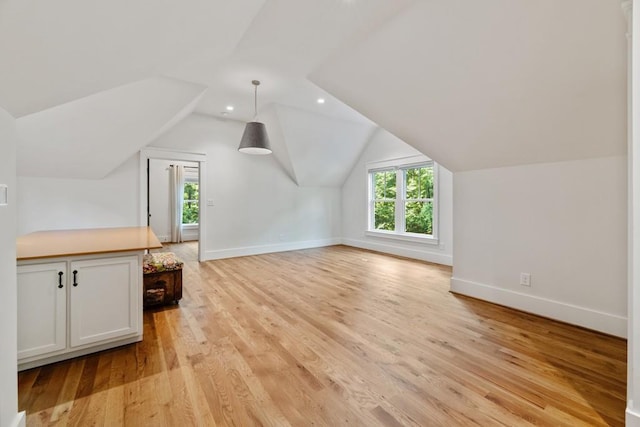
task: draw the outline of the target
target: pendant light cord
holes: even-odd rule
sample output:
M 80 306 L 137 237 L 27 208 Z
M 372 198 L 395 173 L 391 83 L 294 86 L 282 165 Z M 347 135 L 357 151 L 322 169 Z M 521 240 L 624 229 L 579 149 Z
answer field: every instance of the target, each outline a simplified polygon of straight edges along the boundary
M 252 83 L 254 86 L 254 116 L 253 121 L 256 121 L 257 117 L 257 93 L 258 85 L 260 85 L 260 81 L 256 80 L 253 80 Z

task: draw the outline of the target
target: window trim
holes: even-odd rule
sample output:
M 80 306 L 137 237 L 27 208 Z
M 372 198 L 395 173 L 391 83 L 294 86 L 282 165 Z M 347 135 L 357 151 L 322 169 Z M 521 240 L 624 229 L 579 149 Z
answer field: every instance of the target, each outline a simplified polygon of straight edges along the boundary
M 412 156 L 376 162 L 370 162 L 366 164 L 366 168 L 368 187 L 367 198 L 367 229 L 364 234 L 368 236 L 431 244 L 429 245 L 439 245 L 439 224 L 439 189 L 438 164 L 431 159 L 423 155 Z M 432 200 L 433 208 L 433 214 L 432 235 L 426 235 L 403 231 L 406 226 L 405 210 L 407 201 L 405 188 L 406 182 L 406 170 L 421 166 L 432 166 L 433 170 L 434 192 Z M 384 171 L 396 171 L 395 225 L 402 225 L 401 230 L 392 231 L 375 229 L 374 206 L 375 202 L 374 195 L 374 173 Z

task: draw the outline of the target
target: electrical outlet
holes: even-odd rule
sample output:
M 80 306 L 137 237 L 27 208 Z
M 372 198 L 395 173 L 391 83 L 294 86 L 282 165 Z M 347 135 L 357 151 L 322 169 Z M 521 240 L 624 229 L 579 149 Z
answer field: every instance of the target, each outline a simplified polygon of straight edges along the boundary
M 531 274 L 529 273 L 520 273 L 520 285 L 530 287 L 531 285 Z

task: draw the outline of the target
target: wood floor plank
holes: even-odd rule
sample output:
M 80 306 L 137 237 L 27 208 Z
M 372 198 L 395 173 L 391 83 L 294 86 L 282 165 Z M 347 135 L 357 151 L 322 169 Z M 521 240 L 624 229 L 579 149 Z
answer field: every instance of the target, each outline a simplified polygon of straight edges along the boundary
M 79 360 L 75 360 L 73 361 L 63 362 L 63 364 L 68 365 L 68 370 L 64 376 L 64 382 L 59 394 L 57 402 L 50 419 L 50 422 L 55 424 L 64 425 L 68 424 L 68 420 L 69 414 L 73 406 L 74 400 L 81 376 L 84 365 L 83 361 Z M 65 371 L 60 371 L 57 375 L 62 376 Z
M 342 426 L 467 426 L 624 426 L 626 378 L 626 341 L 448 292 L 451 268 L 342 246 L 219 260 L 198 263 L 196 243 L 166 246 L 185 261 L 183 273 L 184 295 L 179 304 L 144 311 L 144 342 L 19 373 L 19 409 L 27 411 L 27 425 L 114 426 Z

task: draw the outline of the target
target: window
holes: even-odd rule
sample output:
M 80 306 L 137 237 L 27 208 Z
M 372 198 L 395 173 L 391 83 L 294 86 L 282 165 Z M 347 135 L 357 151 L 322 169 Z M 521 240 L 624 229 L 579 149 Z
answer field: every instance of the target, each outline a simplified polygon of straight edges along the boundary
M 379 171 L 372 173 L 373 181 L 373 210 L 374 228 L 377 230 L 382 230 L 395 231 L 395 216 L 396 190 L 396 178 L 397 176 L 395 171 Z
M 433 164 L 426 166 L 409 168 L 403 170 L 404 180 L 404 202 L 405 221 L 404 232 L 417 233 L 433 236 L 433 207 L 434 201 Z
M 195 182 L 191 178 L 186 177 L 185 180 L 183 195 L 183 207 L 182 224 L 187 225 L 195 224 L 197 225 L 199 221 L 199 185 L 196 177 Z
M 368 234 L 383 237 L 390 237 L 408 240 L 416 240 L 437 243 L 437 176 L 435 163 L 431 160 L 422 156 L 408 158 L 368 164 L 369 188 L 369 221 Z

